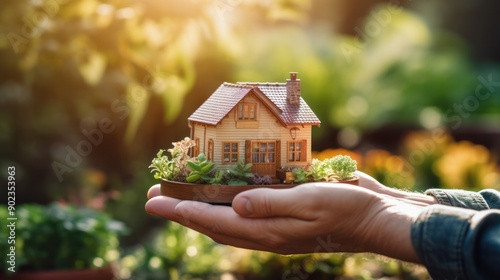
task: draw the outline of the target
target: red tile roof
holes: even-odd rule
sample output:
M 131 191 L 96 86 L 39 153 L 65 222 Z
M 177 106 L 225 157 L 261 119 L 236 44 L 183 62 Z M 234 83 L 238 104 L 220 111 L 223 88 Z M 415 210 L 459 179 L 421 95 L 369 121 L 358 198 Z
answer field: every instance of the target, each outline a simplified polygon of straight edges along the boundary
M 304 100 L 300 97 L 300 104 L 290 104 L 286 101 L 287 96 L 285 83 L 240 83 L 236 84 L 224 83 L 188 118 L 189 121 L 212 125 L 217 125 L 243 98 L 253 90 L 258 95 L 264 94 L 279 110 L 273 112 L 280 121 L 287 125 L 301 124 L 320 125 L 320 121 Z

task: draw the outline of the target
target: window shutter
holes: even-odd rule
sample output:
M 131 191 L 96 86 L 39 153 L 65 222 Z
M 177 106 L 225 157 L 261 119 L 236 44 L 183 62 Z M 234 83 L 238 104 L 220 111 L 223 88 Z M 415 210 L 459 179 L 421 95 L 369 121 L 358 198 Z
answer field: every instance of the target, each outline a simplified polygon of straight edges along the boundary
M 303 161 L 307 161 L 307 150 L 308 152 L 307 145 L 307 140 L 302 140 L 302 154 L 303 152 L 301 160 Z
M 277 140 L 279 141 L 276 141 L 275 154 L 276 152 L 276 169 L 280 169 L 281 167 L 281 141 Z
M 245 143 L 245 163 L 250 163 L 252 162 L 251 157 L 252 148 L 251 146 L 251 142 L 250 140 L 246 140 Z

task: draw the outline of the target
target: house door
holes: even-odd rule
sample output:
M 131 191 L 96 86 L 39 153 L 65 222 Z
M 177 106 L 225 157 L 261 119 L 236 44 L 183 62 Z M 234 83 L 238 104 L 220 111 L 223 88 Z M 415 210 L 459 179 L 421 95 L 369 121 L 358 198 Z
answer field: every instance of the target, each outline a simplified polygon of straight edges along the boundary
M 265 175 L 276 176 L 276 167 L 277 145 L 277 141 L 249 141 L 248 146 L 247 154 L 252 164 L 252 172 L 257 173 L 261 175 Z

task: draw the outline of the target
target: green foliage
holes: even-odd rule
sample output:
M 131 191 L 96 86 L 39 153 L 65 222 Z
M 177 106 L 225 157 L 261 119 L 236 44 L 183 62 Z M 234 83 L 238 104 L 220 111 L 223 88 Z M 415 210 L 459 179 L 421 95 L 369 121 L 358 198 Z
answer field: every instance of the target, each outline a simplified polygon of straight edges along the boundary
M 223 170 L 218 170 L 213 173 L 213 178 L 212 178 L 206 182 L 210 183 L 208 184 L 217 185 L 221 185 L 223 182 L 224 181 L 226 172 Z
M 16 212 L 18 219 L 16 225 L 16 271 L 33 271 L 63 269 L 77 269 L 97 267 L 101 267 L 116 259 L 118 255 L 119 236 L 127 231 L 122 223 L 115 220 L 105 213 L 85 208 L 78 208 L 68 205 L 62 205 L 54 202 L 50 205 L 44 206 L 33 204 L 24 204 L 18 207 Z M 0 268 L 5 269 L 5 261 Z M 4 211 L 0 214 L 5 215 Z
M 313 159 L 310 165 L 308 166 L 306 171 L 308 175 L 312 178 L 312 181 L 328 181 L 329 176 L 332 174 L 328 168 L 326 162 L 326 160 L 322 161 L 317 159 Z
M 7 226 L 3 226 L 0 230 L 0 252 L 2 252 L 2 258 L 0 258 L 1 262 L 0 263 L 0 274 L 6 272 L 7 272 L 8 265 L 7 260 L 5 255 L 9 253 L 10 252 L 10 248 L 9 247 L 13 244 L 9 244 L 9 240 L 10 230 Z M 3 221 L 7 221 L 8 216 L 8 212 L 7 207 L 3 206 L 1 207 L 0 208 L 0 219 Z
M 155 158 L 153 159 L 149 168 L 151 168 L 151 172 L 154 172 L 154 179 L 160 179 L 173 180 L 179 172 L 178 168 L 173 160 L 169 159 L 168 155 L 162 155 L 165 151 L 164 149 L 160 149 Z
M 193 160 L 188 154 L 190 149 L 195 146 L 195 142 L 186 136 L 183 140 L 173 143 L 173 148 L 166 150 L 171 154 L 171 158 L 163 154 L 165 150 L 160 150 L 157 154 L 156 158 L 153 159 L 149 167 L 151 168 L 151 172 L 155 172 L 154 176 L 156 179 L 175 180 L 184 181 L 191 171 L 188 162 Z M 206 165 L 203 166 L 206 168 Z
M 230 177 L 228 181 L 228 185 L 246 185 L 250 183 L 254 175 L 251 171 L 252 164 L 250 163 L 245 164 L 244 161 L 240 160 L 237 164 L 230 167 L 229 169 Z
M 120 264 L 121 270 L 126 275 L 119 275 L 125 279 L 212 279 L 210 276 L 222 274 L 222 262 L 227 258 L 228 247 L 218 245 L 206 236 L 185 227 L 179 224 L 169 222 L 150 238 L 132 250 L 122 258 Z
M 325 164 L 326 164 L 328 170 L 331 170 L 332 175 L 331 176 L 337 180 L 344 180 L 352 178 L 357 169 L 357 162 L 348 156 L 344 155 L 339 155 L 332 158 L 326 160 Z
M 294 182 L 299 183 L 305 183 L 310 181 L 310 178 L 308 173 L 302 168 L 296 168 L 291 171 L 296 175 Z
M 254 175 L 251 171 L 252 163 L 245 164 L 242 160 L 232 166 L 227 170 L 215 170 L 215 164 L 207 159 L 205 154 L 199 154 L 196 158 L 192 158 L 188 155 L 189 149 L 195 146 L 195 142 L 186 136 L 183 141 L 173 142 L 174 148 L 168 150 L 171 154 L 171 158 L 163 154 L 166 150 L 160 150 L 152 161 L 149 167 L 154 174 L 154 179 L 160 179 L 180 181 L 185 181 L 191 183 L 206 183 L 216 185 L 222 184 L 235 185 L 246 185 L 252 182 Z M 262 181 L 266 183 L 267 179 Z
M 346 155 L 339 155 L 323 160 L 313 159 L 310 165 L 303 169 L 297 168 L 292 171 L 297 177 L 293 182 L 299 183 L 303 183 L 311 181 L 316 181 L 333 182 L 350 179 L 354 176 L 354 173 L 357 169 L 357 162 L 350 157 Z
M 187 163 L 191 171 L 186 179 L 187 182 L 192 183 L 196 182 L 203 183 L 208 182 L 206 183 L 214 182 L 215 178 L 211 177 L 211 175 L 216 165 L 212 162 L 208 161 L 205 154 L 198 154 L 197 160 L 193 160 L 187 161 Z

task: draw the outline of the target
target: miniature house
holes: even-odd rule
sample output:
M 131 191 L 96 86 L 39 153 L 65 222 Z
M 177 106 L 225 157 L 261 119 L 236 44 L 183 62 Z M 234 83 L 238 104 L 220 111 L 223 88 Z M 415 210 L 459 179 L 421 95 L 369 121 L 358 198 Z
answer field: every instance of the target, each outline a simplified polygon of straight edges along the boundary
M 320 126 L 320 121 L 301 96 L 300 81 L 297 77 L 297 73 L 292 72 L 285 83 L 224 83 L 188 118 L 191 138 L 197 143 L 193 154 L 205 153 L 208 159 L 218 165 L 235 165 L 240 159 L 247 163 L 252 162 L 252 172 L 264 175 L 276 176 L 276 170 L 284 166 L 289 167 L 300 167 L 311 163 L 311 140 L 312 126 Z

